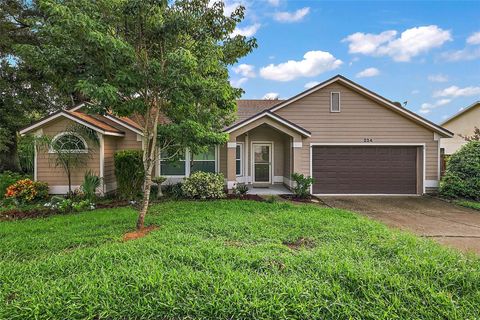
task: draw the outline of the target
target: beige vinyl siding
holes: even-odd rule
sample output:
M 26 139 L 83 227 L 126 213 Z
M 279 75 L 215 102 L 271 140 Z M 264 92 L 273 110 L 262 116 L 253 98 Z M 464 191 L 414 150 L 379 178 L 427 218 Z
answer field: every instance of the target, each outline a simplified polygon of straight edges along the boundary
M 55 159 L 55 155 L 47 153 L 49 152 L 43 148 L 39 148 L 37 155 L 37 180 L 46 182 L 51 186 L 68 186 L 68 179 L 63 169 L 54 165 Z M 72 186 L 79 186 L 83 181 L 85 171 L 89 169 L 99 176 L 100 172 L 100 160 L 99 147 L 90 142 L 87 141 L 89 150 L 93 149 L 88 156 L 84 154 L 80 154 L 78 155 L 88 157 L 86 165 L 72 170 Z M 76 123 L 63 117 L 61 117 L 42 127 L 43 134 L 52 137 L 52 138 L 59 133 L 65 132 L 68 127 Z
M 454 153 L 462 146 L 466 143 L 465 139 L 459 135 L 468 136 L 473 135 L 475 126 L 480 128 L 480 103 L 472 108 L 466 111 L 462 114 L 455 118 L 449 121 L 443 125 L 445 128 L 454 133 L 454 138 L 445 138 L 441 139 L 441 148 L 445 148 L 445 154 L 450 155 Z
M 426 143 L 426 180 L 438 180 L 438 141 L 434 141 L 434 133 L 397 113 L 358 93 L 338 83 L 333 83 L 277 111 L 279 115 L 311 132 L 311 137 L 303 140 L 303 146 L 301 152 L 301 173 L 310 174 L 310 143 L 363 143 L 365 138 L 373 139 L 373 143 Z M 330 92 L 340 92 L 341 112 L 335 113 L 330 112 Z
M 106 191 L 108 192 L 112 190 L 116 189 L 116 180 L 114 170 L 114 155 L 117 149 L 117 141 L 121 140 L 122 138 L 113 137 L 109 136 L 104 136 L 104 182 L 106 185 Z

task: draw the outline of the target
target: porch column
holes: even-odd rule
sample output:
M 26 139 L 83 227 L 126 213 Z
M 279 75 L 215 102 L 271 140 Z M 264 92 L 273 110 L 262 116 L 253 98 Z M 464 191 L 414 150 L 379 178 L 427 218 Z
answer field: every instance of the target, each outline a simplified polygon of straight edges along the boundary
M 293 139 L 292 162 L 293 162 L 292 169 L 293 173 L 302 173 L 300 165 L 301 165 L 302 157 L 301 152 L 303 145 L 301 138 L 295 138 Z
M 236 140 L 236 136 L 232 137 L 232 135 L 227 143 L 227 188 L 229 192 L 232 190 L 236 183 L 236 145 L 237 147 Z

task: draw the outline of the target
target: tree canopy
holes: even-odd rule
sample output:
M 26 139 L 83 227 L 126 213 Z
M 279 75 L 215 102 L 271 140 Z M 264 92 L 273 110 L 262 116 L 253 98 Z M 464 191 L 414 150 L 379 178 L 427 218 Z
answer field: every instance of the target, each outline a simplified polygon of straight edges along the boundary
M 144 140 L 144 154 L 143 158 L 145 170 L 144 197 L 141 213 L 145 214 L 148 203 L 153 165 L 157 158 L 156 147 L 164 148 L 177 146 L 190 147 L 194 153 L 203 150 L 209 145 L 225 142 L 228 136 L 221 130 L 233 121 L 236 102 L 243 90 L 230 86 L 227 68 L 256 47 L 256 40 L 239 35 L 232 36 L 233 31 L 244 15 L 244 8 L 240 6 L 231 15 L 224 15 L 224 2 L 211 3 L 207 0 L 178 1 L 156 0 L 62 0 L 38 0 L 42 16 L 35 28 L 42 41 L 39 45 L 23 44 L 19 50 L 37 67 L 55 80 L 59 89 L 73 88 L 92 103 L 87 107 L 89 111 L 101 113 L 111 112 L 116 115 L 133 117 L 142 124 Z M 144 225 L 139 218 L 139 227 Z

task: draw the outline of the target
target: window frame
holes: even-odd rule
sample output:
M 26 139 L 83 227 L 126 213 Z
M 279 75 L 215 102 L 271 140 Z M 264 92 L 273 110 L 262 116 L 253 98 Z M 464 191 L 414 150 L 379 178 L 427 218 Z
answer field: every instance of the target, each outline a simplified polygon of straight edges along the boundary
M 190 155 L 189 164 L 188 175 L 190 175 L 192 170 L 193 164 L 195 162 L 210 162 L 214 161 L 214 172 L 212 173 L 218 173 L 218 146 L 216 145 L 212 147 L 214 147 L 214 159 L 212 160 L 194 160 L 194 156 L 196 156 L 188 150 Z
M 340 113 L 341 111 L 341 96 L 340 92 L 330 92 L 330 112 L 333 113 Z M 333 96 L 334 94 L 338 94 L 338 110 L 334 110 L 333 107 Z
M 182 178 L 189 177 L 191 174 L 191 163 L 194 161 L 214 161 L 212 160 L 193 160 L 193 154 L 190 150 L 189 148 L 184 148 L 184 160 L 180 160 L 185 162 L 184 163 L 184 170 L 185 174 L 183 175 L 167 175 L 162 173 L 161 168 L 161 161 L 162 163 L 161 154 L 161 149 L 158 150 L 158 176 L 164 176 L 168 178 Z M 219 146 L 215 144 L 215 173 L 219 173 Z
M 244 143 L 242 142 L 237 142 L 236 144 L 236 148 L 239 147 L 240 147 L 240 156 L 238 159 L 236 156 L 235 160 L 235 164 L 238 162 L 236 161 L 240 161 L 240 172 L 238 175 L 236 171 L 236 177 L 240 177 L 244 176 Z
M 158 170 L 159 176 L 164 176 L 170 178 L 176 178 L 185 177 L 189 175 L 187 163 L 188 163 L 190 157 L 189 156 L 188 149 L 186 148 L 184 148 L 184 155 L 183 159 L 176 160 L 179 161 L 183 161 L 184 163 L 184 175 L 173 175 L 163 174 L 162 171 L 162 161 L 161 155 L 162 155 L 161 149 L 159 149 L 159 153 Z M 164 161 L 169 161 L 167 160 L 163 160 Z
M 66 153 L 85 154 L 89 152 L 88 144 L 87 144 L 85 139 L 80 135 L 74 132 L 65 131 L 65 132 L 58 133 L 52 140 L 52 141 L 49 147 L 48 153 L 59 153 L 57 152 Z M 73 149 L 57 151 L 52 148 L 52 145 L 57 142 L 57 141 L 63 137 L 69 135 L 74 136 L 78 138 L 83 143 L 85 148 L 83 149 Z

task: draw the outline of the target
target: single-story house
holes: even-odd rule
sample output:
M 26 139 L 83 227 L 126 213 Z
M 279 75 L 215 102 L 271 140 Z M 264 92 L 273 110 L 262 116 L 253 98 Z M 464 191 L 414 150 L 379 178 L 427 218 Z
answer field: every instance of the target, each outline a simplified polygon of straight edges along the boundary
M 461 136 L 472 136 L 474 133 L 475 127 L 480 128 L 480 101 L 476 101 L 476 102 L 458 112 L 451 117 L 442 122 L 441 126 L 454 133 L 454 137 L 449 139 L 441 139 L 440 146 L 445 155 L 450 155 L 454 153 L 462 146 L 468 142 Z
M 213 147 L 205 154 L 195 155 L 186 150 L 183 157 L 176 162 L 160 161 L 156 168 L 156 174 L 167 177 L 169 184 L 180 180 L 196 170 L 224 173 L 228 189 L 232 189 L 238 182 L 265 188 L 278 183 L 290 188 L 293 184 L 291 177 L 292 173 L 300 173 L 315 178 L 311 190 L 312 194 L 409 194 L 416 195 L 434 191 L 438 185 L 440 173 L 440 139 L 454 136 L 450 131 L 425 119 L 420 116 L 340 75 L 338 75 L 286 100 L 238 100 L 237 121 L 224 130 L 229 134 L 229 141 L 224 145 Z M 84 152 L 88 147 L 83 137 L 71 137 L 66 130 L 69 123 L 79 123 L 96 131 L 100 139 L 99 149 L 89 161 L 88 168 L 98 173 L 103 179 L 103 193 L 116 190 L 113 156 L 118 149 L 142 149 L 142 132 L 139 125 L 130 118 L 122 118 L 111 115 L 94 115 L 83 113 L 81 105 L 74 108 L 57 112 L 22 130 L 21 134 L 31 133 L 52 135 L 57 139 L 68 139 L 76 141 L 77 148 L 68 152 Z M 66 193 L 68 180 L 62 170 L 52 167 L 48 152 L 37 151 L 35 158 L 35 179 L 50 183 L 50 193 Z M 73 187 L 78 187 L 82 181 L 84 169 L 74 172 Z

